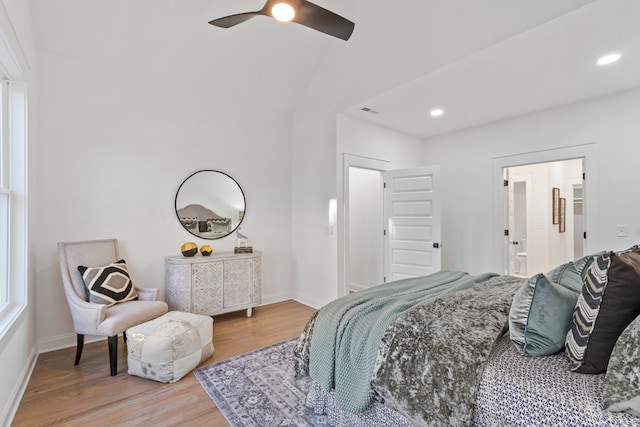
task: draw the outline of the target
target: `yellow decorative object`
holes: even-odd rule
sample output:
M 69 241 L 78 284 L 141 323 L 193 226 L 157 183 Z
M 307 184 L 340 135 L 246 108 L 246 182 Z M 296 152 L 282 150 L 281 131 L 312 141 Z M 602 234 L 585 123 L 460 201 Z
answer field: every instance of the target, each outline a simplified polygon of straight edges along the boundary
M 210 245 L 205 245 L 200 248 L 200 253 L 204 256 L 210 256 L 212 253 L 212 249 Z
M 186 242 L 188 243 L 184 243 L 181 247 L 181 252 L 183 256 L 187 257 L 191 257 L 195 255 L 198 251 L 197 245 L 193 242 Z

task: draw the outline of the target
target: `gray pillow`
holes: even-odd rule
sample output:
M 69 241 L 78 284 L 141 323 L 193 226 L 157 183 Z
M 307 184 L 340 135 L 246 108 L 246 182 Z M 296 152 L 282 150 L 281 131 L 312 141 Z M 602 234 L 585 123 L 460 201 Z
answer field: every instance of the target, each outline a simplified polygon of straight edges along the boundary
M 618 339 L 612 352 L 606 374 L 603 396 L 603 405 L 606 410 L 616 412 L 626 412 L 640 417 L 640 315 L 624 331 Z
M 551 281 L 544 275 L 540 273 L 532 277 L 516 292 L 510 309 L 509 324 L 510 337 L 520 352 L 526 356 L 540 356 L 553 354 L 563 349 L 565 345 L 565 338 L 570 326 L 572 315 L 578 296 L 576 292 Z

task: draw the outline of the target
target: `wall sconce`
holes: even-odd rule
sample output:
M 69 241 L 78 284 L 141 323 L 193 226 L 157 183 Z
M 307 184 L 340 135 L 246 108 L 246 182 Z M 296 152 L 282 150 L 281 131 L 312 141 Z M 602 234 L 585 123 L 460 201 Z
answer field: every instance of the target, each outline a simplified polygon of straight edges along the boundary
M 328 234 L 333 236 L 336 225 L 337 217 L 337 199 L 329 199 L 328 218 L 329 223 Z

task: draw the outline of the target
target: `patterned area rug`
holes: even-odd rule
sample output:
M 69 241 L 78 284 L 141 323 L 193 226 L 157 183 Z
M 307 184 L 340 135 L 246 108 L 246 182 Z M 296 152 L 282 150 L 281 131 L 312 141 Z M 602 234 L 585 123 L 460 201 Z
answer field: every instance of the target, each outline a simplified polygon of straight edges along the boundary
M 231 425 L 235 427 L 254 426 L 266 427 L 275 426 L 327 426 L 326 416 L 318 416 L 304 405 L 310 382 L 309 376 L 297 381 L 293 380 L 293 358 L 292 354 L 297 338 L 266 347 L 194 370 L 195 376 Z

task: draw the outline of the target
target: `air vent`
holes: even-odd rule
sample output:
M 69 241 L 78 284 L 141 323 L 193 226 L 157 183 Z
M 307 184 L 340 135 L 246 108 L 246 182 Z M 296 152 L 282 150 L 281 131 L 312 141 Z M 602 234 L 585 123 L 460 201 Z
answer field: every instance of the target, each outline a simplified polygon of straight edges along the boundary
M 361 110 L 368 113 L 373 114 L 379 114 L 379 112 L 375 110 L 368 107 L 362 107 Z

